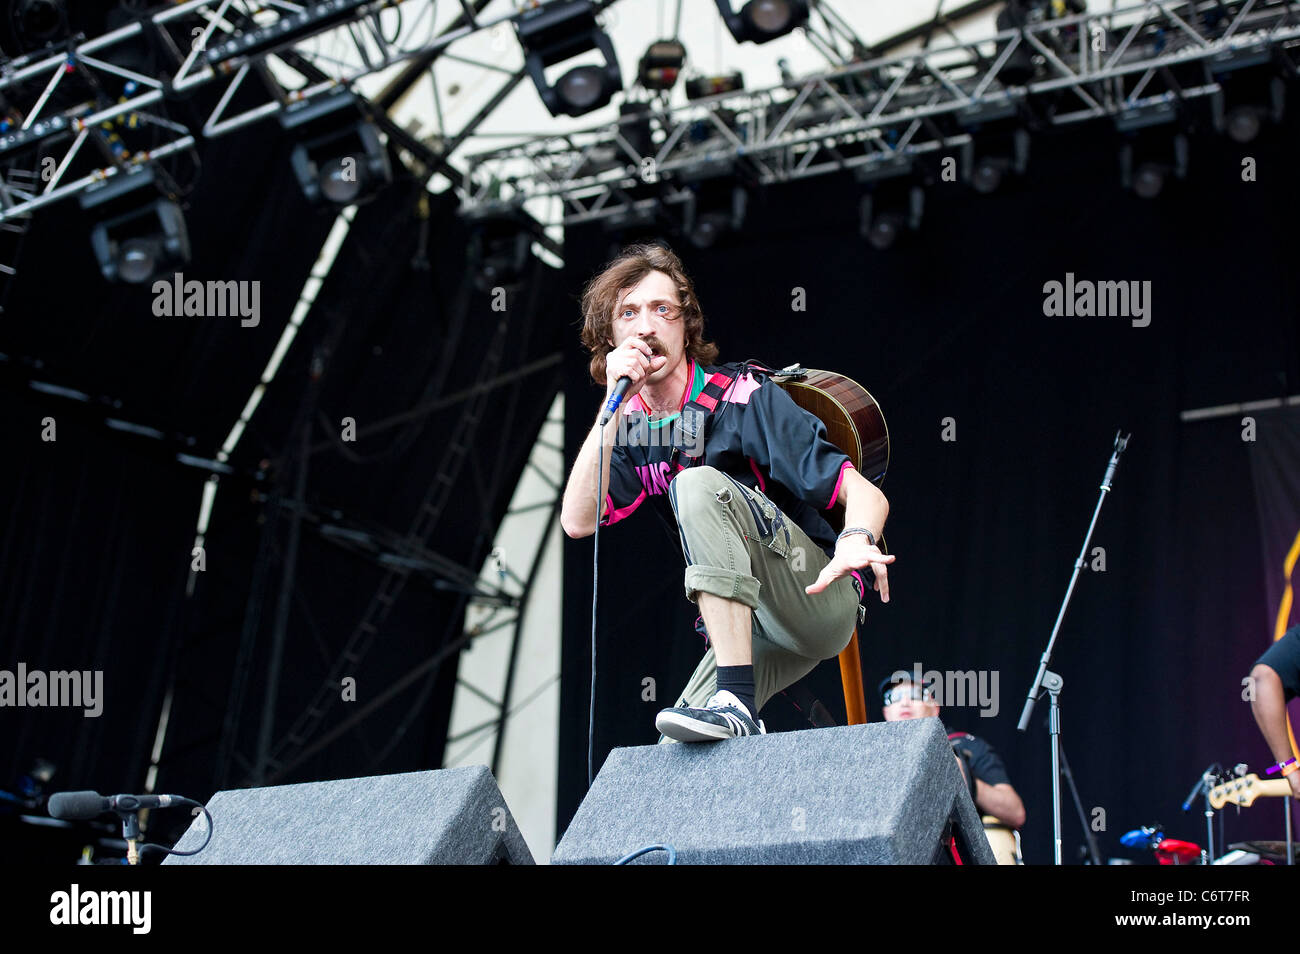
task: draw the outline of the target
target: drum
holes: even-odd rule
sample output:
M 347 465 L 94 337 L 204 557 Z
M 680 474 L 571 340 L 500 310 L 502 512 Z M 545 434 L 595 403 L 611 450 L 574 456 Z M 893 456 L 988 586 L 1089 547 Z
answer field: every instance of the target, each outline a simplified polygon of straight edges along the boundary
M 1173 865 L 1196 864 L 1202 852 L 1198 844 L 1177 839 L 1164 838 L 1154 847 L 1154 853 L 1159 863 L 1163 865 Z
M 989 844 L 999 865 L 1020 865 L 1024 863 L 1021 851 L 1019 833 L 993 816 L 983 816 L 982 820 Z

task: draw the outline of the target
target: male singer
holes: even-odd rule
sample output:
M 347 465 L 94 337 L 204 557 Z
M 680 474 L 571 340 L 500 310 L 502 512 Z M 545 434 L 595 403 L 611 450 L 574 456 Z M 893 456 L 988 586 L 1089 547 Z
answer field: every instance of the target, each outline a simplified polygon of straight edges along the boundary
M 859 570 L 869 570 L 883 603 L 889 600 L 887 565 L 895 560 L 876 546 L 888 513 L 887 499 L 827 440 L 824 424 L 798 407 L 780 387 L 747 366 L 713 364 L 718 348 L 703 338 L 704 314 L 678 256 L 658 245 L 630 246 L 588 284 L 582 296 L 583 342 L 591 352 L 590 373 L 609 398 L 621 378 L 629 379 L 621 408 L 606 424 L 593 426 L 579 452 L 563 495 L 561 523 L 569 537 L 582 538 L 652 506 L 669 510 L 679 530 L 685 564 L 685 595 L 698 604 L 711 645 L 675 706 L 659 711 L 655 725 L 665 741 L 713 741 L 766 732 L 757 715 L 765 701 L 841 650 L 851 636 L 864 586 Z M 845 505 L 845 530 L 837 537 L 824 516 L 837 501 Z M 597 501 L 598 464 L 603 499 Z

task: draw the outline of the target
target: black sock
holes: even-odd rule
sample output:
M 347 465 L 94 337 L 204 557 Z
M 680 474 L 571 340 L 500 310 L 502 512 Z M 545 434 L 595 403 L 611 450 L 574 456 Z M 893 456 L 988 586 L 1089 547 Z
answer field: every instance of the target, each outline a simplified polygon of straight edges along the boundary
M 755 703 L 755 692 L 753 664 L 737 666 L 717 666 L 717 691 L 729 691 L 743 703 L 753 717 L 757 718 L 757 707 Z

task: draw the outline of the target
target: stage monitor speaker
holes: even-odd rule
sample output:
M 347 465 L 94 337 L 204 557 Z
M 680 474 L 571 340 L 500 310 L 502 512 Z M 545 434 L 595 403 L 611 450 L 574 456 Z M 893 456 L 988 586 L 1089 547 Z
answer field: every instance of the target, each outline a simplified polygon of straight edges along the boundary
M 680 864 L 802 864 L 815 863 L 954 864 L 948 833 L 954 838 L 962 864 L 996 864 L 940 720 L 931 718 L 787 732 L 714 743 L 665 744 L 613 749 L 552 856 L 555 864 L 609 864 L 646 846 L 672 844 Z M 666 851 L 643 854 L 635 863 L 667 863 Z
M 470 767 L 217 792 L 207 804 L 214 823 L 212 840 L 202 852 L 192 857 L 169 855 L 163 864 L 533 864 L 533 858 L 487 766 Z M 201 813 L 174 848 L 192 851 L 204 842 L 208 824 Z

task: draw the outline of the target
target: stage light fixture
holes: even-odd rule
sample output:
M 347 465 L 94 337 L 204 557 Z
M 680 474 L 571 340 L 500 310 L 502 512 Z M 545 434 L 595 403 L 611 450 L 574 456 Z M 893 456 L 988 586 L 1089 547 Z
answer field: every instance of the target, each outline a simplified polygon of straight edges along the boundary
M 162 194 L 168 186 L 154 168 L 145 167 L 115 175 L 85 190 L 79 197 L 80 207 L 98 219 L 92 229 L 91 244 L 105 279 L 112 282 L 145 283 L 190 261 L 190 245 L 184 215 L 178 203 Z
M 1252 141 L 1257 137 L 1261 127 L 1261 111 L 1258 107 L 1238 106 L 1228 112 L 1225 122 L 1228 135 L 1235 141 L 1242 144 Z
M 532 244 L 544 231 L 540 223 L 521 208 L 501 203 L 494 203 L 466 212 L 463 217 L 470 229 L 470 237 L 468 258 L 475 270 L 474 286 L 483 294 L 491 294 L 494 288 L 517 286 L 524 278 L 532 253 Z
M 604 106 L 623 85 L 617 59 L 610 37 L 596 23 L 594 6 L 587 0 L 568 0 L 568 2 L 553 2 L 520 13 L 514 21 L 519 41 L 525 53 L 525 66 L 549 112 L 553 115 L 579 116 Z M 596 49 L 604 58 L 604 65 L 581 65 L 569 70 L 553 85 L 545 77 L 546 68 Z
M 606 94 L 602 68 L 593 65 L 580 65 L 566 72 L 556 85 L 556 91 L 564 107 L 563 111 L 571 115 L 582 115 L 607 102 L 609 98 Z
M 1141 198 L 1150 199 L 1156 197 L 1163 189 L 1165 178 L 1165 169 L 1161 164 L 1147 162 L 1138 166 L 1132 177 L 1132 189 Z
M 669 210 L 659 198 L 634 202 L 600 220 L 603 229 L 606 233 L 627 236 L 634 234 L 645 235 L 652 233 L 659 234 L 672 231 L 674 224 Z
M 873 248 L 882 251 L 892 247 L 903 228 L 902 216 L 895 212 L 887 213 L 877 216 L 872 215 L 869 207 L 866 212 L 868 224 L 865 230 L 865 237 Z M 870 203 L 872 198 L 868 197 L 865 201 Z
M 919 182 L 925 180 L 913 157 L 903 154 L 881 156 L 854 168 L 854 178 L 864 189 L 859 204 L 859 233 L 873 248 L 882 251 L 892 247 L 906 231 L 918 231 L 923 217 L 925 193 Z
M 685 88 L 688 100 L 693 101 L 719 94 L 744 89 L 743 75 L 739 70 L 723 74 L 713 74 L 693 76 L 685 80 Z
M 392 171 L 387 151 L 375 126 L 364 116 L 359 98 L 341 86 L 337 91 L 291 105 L 279 114 L 282 127 L 298 140 L 291 154 L 292 167 L 307 200 L 317 204 L 338 207 L 366 202 L 374 198 L 383 187 L 392 181 Z
M 1027 169 L 1030 145 L 1030 135 L 1025 129 L 1014 129 L 1010 135 L 1010 154 L 996 154 L 991 151 L 977 157 L 974 142 L 963 144 L 961 167 L 968 182 L 975 191 L 981 194 L 991 194 L 1001 186 L 1008 174 L 1023 175 Z M 980 145 L 987 149 L 987 140 L 982 140 Z
M 682 230 L 693 246 L 700 249 L 712 248 L 727 234 L 740 231 L 743 226 L 748 206 L 748 193 L 742 185 L 734 184 L 720 196 L 712 189 L 705 190 L 702 184 L 694 188 L 683 204 Z
M 990 194 L 995 191 L 1001 183 L 1004 173 L 1003 162 L 985 156 L 977 162 L 971 176 L 971 183 L 976 192 L 983 194 Z
M 684 46 L 679 40 L 667 39 L 652 43 L 640 60 L 638 68 L 639 83 L 646 89 L 664 91 L 669 90 L 676 84 L 685 61 L 686 53 Z
M 738 14 L 734 9 L 733 0 L 715 0 L 720 14 L 729 31 L 737 42 L 750 42 L 761 44 L 788 34 L 805 23 L 809 16 L 809 6 L 807 0 L 749 0 Z
M 919 231 L 924 211 L 924 190 L 919 184 L 906 187 L 905 194 L 898 196 L 895 190 L 885 187 L 878 191 L 874 189 L 865 193 L 859 202 L 860 234 L 875 250 L 884 251 L 894 246 L 906 231 Z
M 1120 151 L 1121 184 L 1141 198 L 1153 199 L 1163 191 L 1169 175 L 1180 180 L 1187 177 L 1190 147 L 1187 136 L 1179 131 L 1172 138 L 1171 146 L 1172 158 L 1158 156 L 1150 142 L 1133 143 L 1129 142 L 1123 144 Z
M 1276 125 L 1284 119 L 1286 86 L 1281 76 L 1272 76 L 1271 78 L 1249 77 L 1234 79 L 1226 95 L 1223 89 L 1210 96 L 1213 127 L 1219 132 L 1226 133 L 1235 143 L 1246 144 L 1257 138 L 1266 120 Z
M 62 30 L 66 15 L 65 0 L 18 0 L 12 6 L 12 12 L 18 27 L 24 35 L 34 40 L 47 41 L 57 36 Z

